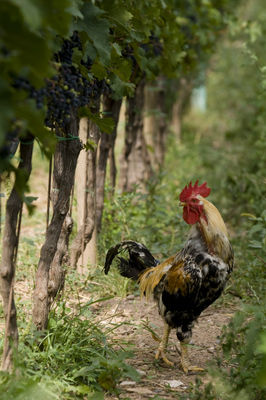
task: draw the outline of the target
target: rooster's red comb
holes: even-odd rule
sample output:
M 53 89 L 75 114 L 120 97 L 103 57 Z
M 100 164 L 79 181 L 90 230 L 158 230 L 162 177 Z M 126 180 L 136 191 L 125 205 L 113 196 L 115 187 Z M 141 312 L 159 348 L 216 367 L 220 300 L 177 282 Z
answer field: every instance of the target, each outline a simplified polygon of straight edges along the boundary
M 207 197 L 210 193 L 211 189 L 207 187 L 207 183 L 205 181 L 202 185 L 198 186 L 198 179 L 193 187 L 191 181 L 188 186 L 185 186 L 185 187 L 182 191 L 179 198 L 181 202 L 185 202 L 191 195 L 195 195 L 194 196 L 198 194 L 202 196 L 203 197 Z

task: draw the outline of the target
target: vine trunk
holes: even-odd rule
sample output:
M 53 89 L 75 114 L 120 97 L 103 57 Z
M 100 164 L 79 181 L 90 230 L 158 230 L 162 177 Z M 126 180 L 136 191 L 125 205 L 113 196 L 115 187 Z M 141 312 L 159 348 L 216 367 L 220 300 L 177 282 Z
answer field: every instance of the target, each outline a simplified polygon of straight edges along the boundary
M 18 217 L 22 210 L 23 201 L 21 192 L 20 194 L 18 184 L 22 182 L 27 183 L 31 172 L 32 164 L 33 138 L 29 133 L 20 143 L 20 162 L 18 167 L 18 171 L 13 188 L 6 204 L 5 224 L 3 233 L 2 252 L 2 259 L 0 267 L 0 290 L 3 300 L 3 305 L 5 320 L 5 336 L 1 370 L 7 371 L 11 370 L 13 361 L 13 349 L 17 347 L 18 343 L 18 332 L 15 301 L 14 300 L 14 284 L 16 261 L 17 250 L 19 238 L 17 226 L 18 226 Z
M 33 296 L 33 320 L 38 330 L 46 329 L 48 321 L 49 309 L 49 292 L 48 288 L 50 268 L 57 250 L 58 243 L 64 222 L 69 209 L 71 190 L 74 182 L 74 178 L 78 155 L 81 149 L 81 143 L 78 137 L 78 120 L 72 115 L 70 123 L 69 130 L 72 134 L 72 137 L 65 136 L 61 136 L 57 144 L 54 159 L 54 180 L 55 184 L 58 189 L 58 196 L 54 205 L 52 218 L 47 230 L 45 241 L 42 247 L 36 277 L 36 284 Z

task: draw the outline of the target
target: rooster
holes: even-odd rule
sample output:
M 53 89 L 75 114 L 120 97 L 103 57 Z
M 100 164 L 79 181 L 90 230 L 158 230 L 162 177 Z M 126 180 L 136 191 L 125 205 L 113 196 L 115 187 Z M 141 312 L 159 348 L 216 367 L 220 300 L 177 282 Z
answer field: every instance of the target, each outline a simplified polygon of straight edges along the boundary
M 130 240 L 124 241 L 109 249 L 106 256 L 104 271 L 107 275 L 114 258 L 124 249 L 128 252 L 128 259 L 118 256 L 118 267 L 121 275 L 138 281 L 140 288 L 140 292 L 148 298 L 153 297 L 157 303 L 159 312 L 164 321 L 164 331 L 161 339 L 153 337 L 160 342 L 155 356 L 156 360 L 160 358 L 167 364 L 172 366 L 174 364 L 165 357 L 170 330 L 175 328 L 177 337 L 180 342 L 181 354 L 181 366 L 184 372 L 203 370 L 189 364 L 187 344 L 191 341 L 193 326 L 200 314 L 220 296 L 228 280 L 234 264 L 233 251 L 229 241 L 226 226 L 217 208 L 205 198 L 211 193 L 206 182 L 199 186 L 197 181 L 193 186 L 191 182 L 182 190 L 179 198 L 180 204 L 183 208 L 183 218 L 187 224 L 192 226 L 183 249 L 163 262 L 156 260 L 144 245 Z

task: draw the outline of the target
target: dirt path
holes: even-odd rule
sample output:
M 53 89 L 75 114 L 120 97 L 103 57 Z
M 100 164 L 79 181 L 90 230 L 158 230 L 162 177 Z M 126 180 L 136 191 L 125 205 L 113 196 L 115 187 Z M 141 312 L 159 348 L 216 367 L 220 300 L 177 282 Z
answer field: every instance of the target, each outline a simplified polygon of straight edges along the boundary
M 152 338 L 147 325 L 160 337 L 163 329 L 163 323 L 158 313 L 156 304 L 142 300 L 138 296 L 130 295 L 124 299 L 118 298 L 93 304 L 91 308 L 96 319 L 105 330 L 112 329 L 110 336 L 112 344 L 117 342 L 117 349 L 122 347 L 126 350 L 132 350 L 134 357 L 126 361 L 140 373 L 140 380 L 136 382 L 125 378 L 119 385 L 120 392 L 119 399 L 124 400 L 130 399 L 134 400 L 149 399 L 159 400 L 178 399 L 181 393 L 187 392 L 191 384 L 195 384 L 195 379 L 198 375 L 204 383 L 210 379 L 205 373 L 196 374 L 194 373 L 184 374 L 179 365 L 178 342 L 173 329 L 170 336 L 167 354 L 169 359 L 175 363 L 175 367 L 169 367 L 161 361 L 155 361 L 154 357 L 158 344 Z M 189 352 L 191 365 L 195 365 L 204 368 L 208 362 L 214 358 L 216 352 L 219 348 L 219 336 L 224 325 L 228 324 L 235 310 L 234 306 L 228 308 L 216 304 L 208 308 L 200 317 L 193 330 L 193 337 Z M 32 284 L 21 281 L 16 283 L 16 294 L 19 302 L 31 303 L 30 294 L 32 290 Z M 81 292 L 79 302 L 86 303 L 88 299 L 86 295 Z M 105 394 L 105 400 L 116 400 L 118 396 Z M 74 308 L 77 301 L 72 298 L 70 302 Z
M 135 367 L 139 372 L 141 376 L 141 380 L 137 383 L 129 379 L 120 382 L 121 395 L 118 397 L 121 399 L 132 399 L 137 400 L 149 398 L 164 399 L 174 399 L 178 398 L 178 394 L 187 390 L 190 384 L 195 382 L 196 373 L 186 375 L 179 369 L 179 355 L 177 349 L 178 345 L 174 330 L 171 332 L 168 349 L 168 353 L 169 359 L 175 363 L 175 367 L 170 367 L 161 362 L 153 360 L 158 343 L 153 340 L 150 333 L 146 327 L 147 322 L 157 334 L 161 335 L 163 324 L 161 319 L 158 314 L 156 305 L 152 303 L 148 303 L 130 294 L 126 299 L 118 299 L 105 302 L 105 306 L 101 303 L 95 305 L 94 310 L 98 315 L 99 324 L 106 326 L 119 326 L 112 332 L 112 339 L 126 348 L 131 343 L 135 358 L 129 359 L 128 363 Z M 202 314 L 194 328 L 193 333 L 193 339 L 189 351 L 191 364 L 204 368 L 207 362 L 211 360 L 219 346 L 219 337 L 223 325 L 227 324 L 232 316 L 232 310 L 224 309 L 211 306 Z M 105 399 L 110 400 L 117 399 L 116 396 L 106 395 Z M 204 373 L 200 376 L 203 382 L 208 379 Z

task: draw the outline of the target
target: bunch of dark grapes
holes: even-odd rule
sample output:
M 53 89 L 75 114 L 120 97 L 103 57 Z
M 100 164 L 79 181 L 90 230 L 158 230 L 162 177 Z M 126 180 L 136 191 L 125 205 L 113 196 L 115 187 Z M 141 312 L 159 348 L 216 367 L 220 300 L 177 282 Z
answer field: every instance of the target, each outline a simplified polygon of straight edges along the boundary
M 163 50 L 163 48 L 162 43 L 161 43 L 159 38 L 153 34 L 151 34 L 149 38 L 150 42 L 150 44 L 152 47 L 154 56 L 160 56 L 162 54 Z
M 71 117 L 71 113 L 76 111 L 79 107 L 86 106 L 95 101 L 102 94 L 102 82 L 96 79 L 92 80 L 84 76 L 78 68 L 72 64 L 73 52 L 75 48 L 82 51 L 82 45 L 78 33 L 74 32 L 70 40 L 64 40 L 61 49 L 55 56 L 55 60 L 60 64 L 59 73 L 47 83 L 48 97 L 47 106 L 48 110 L 45 124 L 51 128 L 61 127 L 66 129 Z M 92 63 L 89 57 L 86 61 L 82 60 L 81 63 L 89 72 Z
M 70 65 L 72 64 L 73 49 L 76 48 L 79 50 L 82 50 L 82 47 L 80 39 L 78 34 L 75 30 L 72 35 L 70 39 L 71 40 L 64 40 L 62 44 L 61 48 L 58 53 L 55 54 L 54 57 L 57 62 L 64 63 Z
M 34 88 L 27 79 L 21 77 L 14 79 L 14 88 L 26 90 L 29 98 L 35 99 L 36 107 L 40 110 L 46 103 L 47 109 L 45 123 L 48 127 L 53 129 L 57 128 L 65 130 L 69 123 L 72 114 L 77 112 L 79 107 L 88 106 L 98 99 L 103 91 L 107 89 L 104 81 L 100 81 L 96 79 L 90 79 L 82 74 L 79 68 L 72 64 L 73 53 L 75 48 L 82 51 L 82 45 L 78 33 L 74 32 L 70 39 L 63 41 L 60 51 L 54 55 L 55 61 L 59 64 L 58 69 L 58 74 L 46 81 L 46 86 L 39 89 Z M 86 61 L 82 60 L 81 63 L 89 73 L 92 63 L 89 56 Z
M 149 37 L 149 41 L 148 42 L 141 45 L 141 49 L 142 47 L 146 54 L 147 55 L 153 57 L 155 56 L 156 57 L 160 56 L 162 54 L 163 48 L 161 43 L 158 37 L 153 34 L 152 33 Z
M 124 58 L 126 58 L 130 60 L 132 64 L 132 67 L 134 70 L 137 66 L 138 65 L 135 57 L 134 54 L 133 48 L 128 43 L 122 51 L 122 54 Z
M 28 93 L 28 97 L 34 99 L 36 103 L 36 106 L 39 110 L 43 107 L 47 93 L 47 88 L 45 87 L 38 89 L 34 88 L 26 78 L 22 77 L 19 77 L 14 79 L 13 87 L 16 89 L 22 89 Z
M 145 52 L 146 56 L 151 57 L 157 57 L 161 55 L 163 50 L 162 44 L 161 43 L 158 37 L 152 34 L 149 37 L 149 41 L 146 43 L 141 44 L 140 46 Z M 132 46 L 131 47 L 128 43 L 122 51 L 123 58 L 124 57 L 130 60 L 131 60 L 133 70 L 134 69 L 136 69 L 138 65 L 134 53 Z

